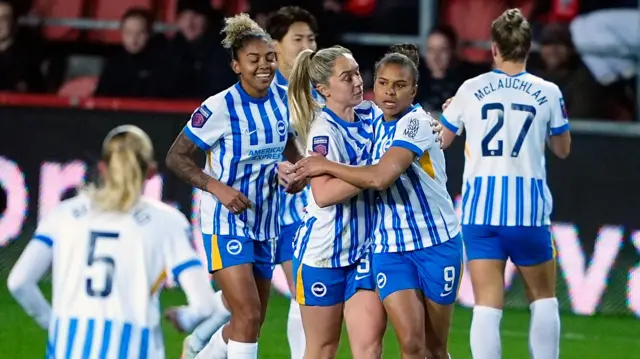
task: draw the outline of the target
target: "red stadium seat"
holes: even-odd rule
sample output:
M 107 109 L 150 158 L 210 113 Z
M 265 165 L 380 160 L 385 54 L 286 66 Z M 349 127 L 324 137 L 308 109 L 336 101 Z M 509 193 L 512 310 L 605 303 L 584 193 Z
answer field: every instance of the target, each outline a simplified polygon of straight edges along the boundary
M 136 7 L 150 9 L 152 8 L 152 0 L 98 0 L 94 2 L 93 9 L 93 17 L 97 20 L 111 21 L 115 20 L 119 21 L 121 18 L 129 8 Z M 105 43 L 120 43 L 120 35 L 118 29 L 112 30 L 93 31 L 89 33 L 89 39 L 93 41 Z
M 95 76 L 83 76 L 68 81 L 62 85 L 58 91 L 58 96 L 65 97 L 75 97 L 83 99 L 86 98 L 91 97 L 94 93 L 98 84 L 99 79 Z
M 83 0 L 35 0 L 31 12 L 42 18 L 65 19 L 70 19 L 81 18 L 83 13 Z M 47 26 L 44 30 L 45 37 L 52 40 L 61 40 L 72 41 L 78 39 L 79 31 L 66 26 Z
M 490 41 L 490 29 L 492 21 L 499 16 L 509 7 L 519 7 L 527 17 L 532 10 L 534 1 L 530 0 L 513 0 L 509 2 L 505 0 L 451 0 L 443 3 L 443 13 L 442 20 L 454 28 L 461 42 L 486 42 Z M 461 52 L 461 56 L 468 61 L 479 63 L 488 63 L 492 61 L 490 50 L 475 48 L 463 48 Z

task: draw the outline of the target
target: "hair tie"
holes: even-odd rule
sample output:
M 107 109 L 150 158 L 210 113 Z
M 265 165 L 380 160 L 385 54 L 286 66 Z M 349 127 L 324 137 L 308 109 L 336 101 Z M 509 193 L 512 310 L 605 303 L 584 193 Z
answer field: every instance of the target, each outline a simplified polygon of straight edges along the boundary
M 313 59 L 317 52 L 318 51 L 313 51 L 309 58 L 310 61 Z

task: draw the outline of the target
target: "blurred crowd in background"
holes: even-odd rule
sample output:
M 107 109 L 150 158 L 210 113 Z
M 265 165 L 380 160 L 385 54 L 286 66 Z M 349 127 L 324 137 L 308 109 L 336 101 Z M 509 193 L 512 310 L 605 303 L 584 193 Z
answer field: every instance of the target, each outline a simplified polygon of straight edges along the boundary
M 49 93 L 64 96 L 84 96 L 187 99 L 202 100 L 230 86 L 237 80 L 229 67 L 229 55 L 222 49 L 220 32 L 224 17 L 246 11 L 262 24 L 268 14 L 284 5 L 295 5 L 305 8 L 317 17 L 319 30 L 317 40 L 320 47 L 340 44 L 351 49 L 359 62 L 368 88 L 372 87 L 372 70 L 375 62 L 385 51 L 387 47 L 345 43 L 341 37 L 345 33 L 405 34 L 413 36 L 419 33 L 420 0 L 159 0 L 95 0 L 88 2 L 76 0 L 0 0 L 0 91 L 27 93 Z M 491 69 L 490 39 L 489 30 L 491 21 L 507 8 L 520 7 L 533 24 L 536 45 L 527 65 L 529 71 L 559 85 L 564 94 L 569 116 L 573 119 L 597 119 L 617 121 L 633 121 L 637 110 L 636 83 L 638 54 L 640 46 L 640 12 L 637 0 L 434 0 L 434 25 L 419 44 L 423 50 L 418 99 L 427 109 L 437 109 L 467 79 Z M 79 29 L 63 23 L 51 26 L 41 20 L 54 16 L 68 19 L 77 18 L 100 20 L 120 20 L 118 33 L 103 29 Z M 153 25 L 165 25 L 159 32 Z

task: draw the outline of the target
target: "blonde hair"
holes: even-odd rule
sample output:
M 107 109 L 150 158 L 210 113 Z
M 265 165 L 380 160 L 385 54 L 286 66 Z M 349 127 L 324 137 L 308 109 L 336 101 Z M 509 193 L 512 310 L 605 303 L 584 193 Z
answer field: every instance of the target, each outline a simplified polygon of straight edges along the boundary
M 321 84 L 327 85 L 330 77 L 332 76 L 336 60 L 340 57 L 346 55 L 351 55 L 351 51 L 341 46 L 334 46 L 316 52 L 309 50 L 305 50 L 298 54 L 296 58 L 290 75 L 288 89 L 288 102 L 291 119 L 296 129 L 301 145 L 306 148 L 307 139 L 311 125 L 320 106 L 315 100 L 311 91 L 311 87 L 315 88 Z
M 518 8 L 507 10 L 491 24 L 491 34 L 493 42 L 495 43 L 504 61 L 521 62 L 525 61 L 530 51 L 532 40 L 532 34 L 530 24 Z
M 231 55 L 234 60 L 236 59 L 236 53 L 244 44 L 245 40 L 252 39 L 262 39 L 268 42 L 272 41 L 269 34 L 258 25 L 255 21 L 251 19 L 249 15 L 245 13 L 242 13 L 225 19 L 225 25 L 221 32 L 225 35 L 224 39 L 222 41 L 223 47 L 231 52 Z
M 123 125 L 112 130 L 104 140 L 102 148 L 102 160 L 106 164 L 107 168 L 98 186 L 92 185 L 85 189 L 92 201 L 98 208 L 105 211 L 126 212 L 132 208 L 140 198 L 149 166 L 153 163 L 154 156 L 152 143 L 148 135 L 138 127 L 131 125 Z

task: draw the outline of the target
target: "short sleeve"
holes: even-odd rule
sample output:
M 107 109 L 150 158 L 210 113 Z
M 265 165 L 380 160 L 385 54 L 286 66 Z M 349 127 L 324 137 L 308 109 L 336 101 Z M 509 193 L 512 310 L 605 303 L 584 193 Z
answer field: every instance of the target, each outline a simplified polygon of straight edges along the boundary
M 47 246 L 52 247 L 56 240 L 57 236 L 57 229 L 60 228 L 60 209 L 56 208 L 48 214 L 39 222 L 33 237 L 33 241 L 39 241 L 47 245 Z
M 427 114 L 421 111 L 418 111 L 403 117 L 397 124 L 393 140 L 391 146 L 404 148 L 414 153 L 419 157 L 432 146 L 436 139 L 431 126 L 431 117 Z
M 166 225 L 163 230 L 164 232 L 164 246 L 163 250 L 166 268 L 171 271 L 172 277 L 177 281 L 181 272 L 191 267 L 198 266 L 203 266 L 193 246 L 191 239 L 191 227 L 185 216 L 176 211 L 169 216 L 165 221 Z
M 554 136 L 559 135 L 569 130 L 570 128 L 567 111 L 563 97 L 561 92 L 559 88 L 554 85 L 554 97 L 553 95 L 554 100 L 550 103 L 551 107 L 551 116 L 549 124 L 549 135 Z
M 307 151 L 312 151 L 320 154 L 332 161 L 337 162 L 344 162 L 341 156 L 342 151 L 335 131 L 332 127 L 320 125 L 318 126 L 313 126 L 309 134 L 307 144 Z
M 207 100 L 193 112 L 187 125 L 184 127 L 183 132 L 190 140 L 200 148 L 205 151 L 209 150 L 216 142 L 222 138 L 227 126 L 227 117 L 226 109 L 220 106 L 216 106 L 216 96 Z
M 455 95 L 448 107 L 444 111 L 441 116 L 440 121 L 447 129 L 456 134 L 460 135 L 464 126 L 463 120 L 463 116 L 465 107 L 465 99 L 466 95 L 463 84 L 458 90 Z

